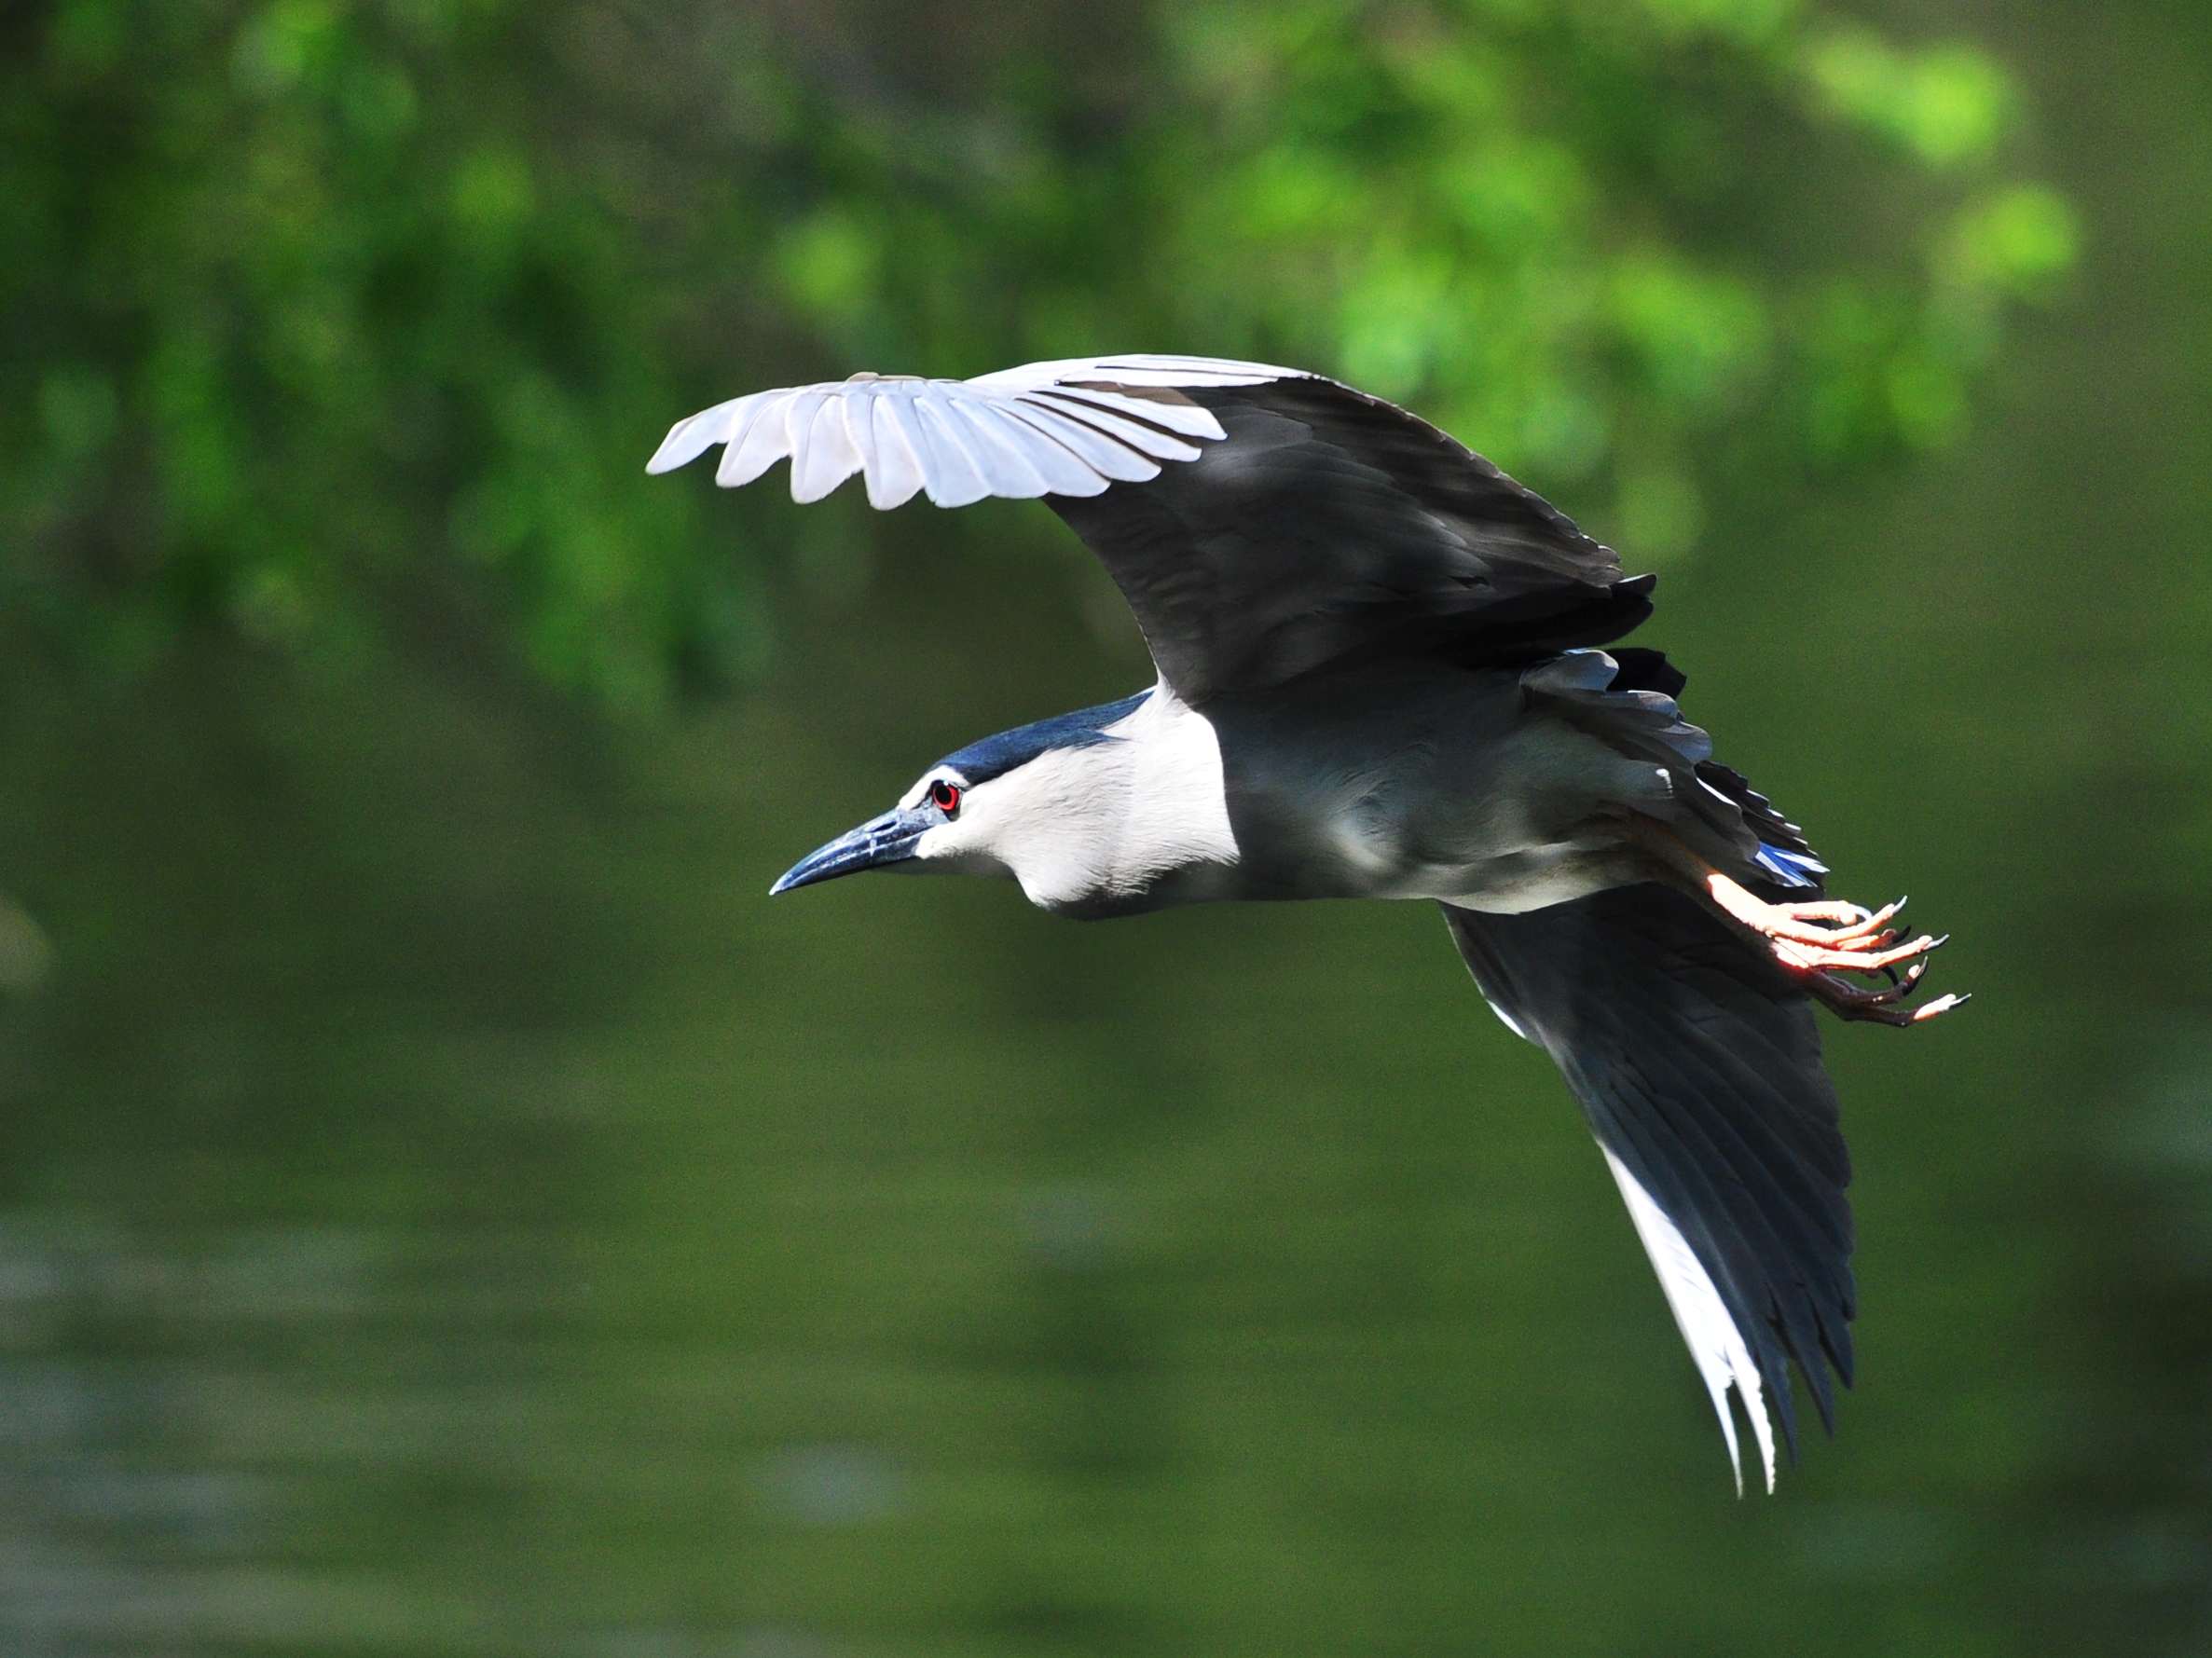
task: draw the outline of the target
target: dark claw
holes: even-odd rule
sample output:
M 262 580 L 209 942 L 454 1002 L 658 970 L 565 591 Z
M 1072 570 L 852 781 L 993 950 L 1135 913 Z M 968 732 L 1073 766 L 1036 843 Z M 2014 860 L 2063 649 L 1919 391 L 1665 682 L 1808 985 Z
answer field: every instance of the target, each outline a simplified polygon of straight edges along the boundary
M 1880 1003 L 1894 1003 L 1909 999 L 1917 990 L 1926 970 L 1927 963 L 1924 957 L 1913 962 L 1901 977 L 1894 968 L 1886 969 L 1891 980 L 1889 988 L 1871 993 L 1872 998 Z
M 1956 1008 L 1971 998 L 1967 993 L 1948 994 L 1917 1007 L 1903 1006 L 1917 991 L 1927 965 L 1925 958 L 1916 959 L 1901 976 L 1894 968 L 1881 969 L 1892 981 L 1878 991 L 1862 988 L 1830 971 L 1809 976 L 1806 987 L 1817 999 L 1845 1020 L 1878 1022 L 1900 1027 L 1922 1022 Z

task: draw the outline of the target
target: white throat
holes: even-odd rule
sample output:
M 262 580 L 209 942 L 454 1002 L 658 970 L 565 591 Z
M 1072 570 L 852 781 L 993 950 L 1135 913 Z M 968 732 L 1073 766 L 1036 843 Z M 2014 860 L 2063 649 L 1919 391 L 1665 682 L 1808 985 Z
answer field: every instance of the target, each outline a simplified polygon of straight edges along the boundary
M 1046 910 L 1118 910 L 1142 907 L 1165 880 L 1185 870 L 1234 868 L 1240 853 L 1228 816 L 1219 745 L 1213 724 L 1161 686 L 1135 710 L 1102 731 L 1103 741 L 1053 750 L 969 791 L 972 836 L 955 834 L 956 825 L 933 832 L 923 856 L 984 855 L 1010 871 L 1030 901 Z

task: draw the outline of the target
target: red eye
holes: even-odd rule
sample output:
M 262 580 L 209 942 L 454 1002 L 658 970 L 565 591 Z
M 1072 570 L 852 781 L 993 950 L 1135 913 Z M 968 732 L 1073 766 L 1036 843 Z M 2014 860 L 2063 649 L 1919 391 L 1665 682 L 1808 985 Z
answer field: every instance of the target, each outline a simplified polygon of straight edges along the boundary
M 931 784 L 929 793 L 930 802 L 949 817 L 957 812 L 963 793 L 959 787 L 944 779 L 938 779 Z

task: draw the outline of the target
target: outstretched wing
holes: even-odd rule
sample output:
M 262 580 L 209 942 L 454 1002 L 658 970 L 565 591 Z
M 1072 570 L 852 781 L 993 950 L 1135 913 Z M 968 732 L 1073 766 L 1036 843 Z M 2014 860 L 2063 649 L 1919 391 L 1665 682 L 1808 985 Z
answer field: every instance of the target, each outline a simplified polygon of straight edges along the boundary
M 1129 603 L 1165 680 L 1188 702 L 1280 683 L 1320 665 L 1371 652 L 1430 651 L 1471 660 L 1532 654 L 1616 638 L 1648 616 L 1650 578 L 1624 580 L 1616 555 L 1482 458 L 1408 412 L 1326 378 L 1271 365 L 1199 358 L 1144 355 L 1036 363 L 963 381 L 872 376 L 736 398 L 676 424 L 648 467 L 663 473 L 723 445 L 717 482 L 741 486 L 788 457 L 794 499 L 813 501 L 859 473 L 872 504 L 886 509 L 923 492 L 942 507 L 991 497 L 1046 498 L 1103 561 Z
M 1451 933 L 1485 996 L 1510 1027 L 1549 1051 L 1583 1107 L 1713 1403 L 1741 1488 L 1737 1433 L 1726 1393 L 1736 1390 L 1757 1441 L 1769 1491 L 1776 1473 L 1770 1402 L 1793 1457 L 1796 1440 L 1788 1362 L 1796 1362 L 1825 1426 L 1834 1431 L 1831 1370 L 1850 1384 L 1853 1221 L 1844 1195 L 1850 1169 L 1808 1002 L 1779 971 L 1758 958 L 1683 893 L 1642 884 L 1518 915 L 1495 915 L 1443 907 Z

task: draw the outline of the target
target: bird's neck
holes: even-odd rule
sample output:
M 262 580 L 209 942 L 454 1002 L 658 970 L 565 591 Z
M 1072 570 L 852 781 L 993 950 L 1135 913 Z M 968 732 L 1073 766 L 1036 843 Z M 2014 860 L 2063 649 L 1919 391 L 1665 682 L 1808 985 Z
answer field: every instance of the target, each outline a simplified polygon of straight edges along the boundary
M 1041 757 L 1030 769 L 1043 768 L 1024 804 L 1037 818 L 1029 832 L 1013 837 L 1012 870 L 1032 901 L 1048 910 L 1081 917 L 1135 912 L 1230 893 L 1241 856 L 1227 808 L 1219 742 L 1212 722 L 1161 688 L 1133 712 L 1103 732 L 1106 741 Z

